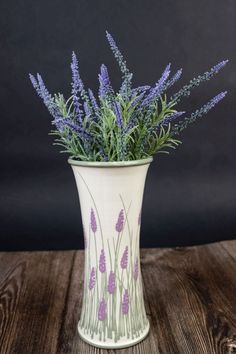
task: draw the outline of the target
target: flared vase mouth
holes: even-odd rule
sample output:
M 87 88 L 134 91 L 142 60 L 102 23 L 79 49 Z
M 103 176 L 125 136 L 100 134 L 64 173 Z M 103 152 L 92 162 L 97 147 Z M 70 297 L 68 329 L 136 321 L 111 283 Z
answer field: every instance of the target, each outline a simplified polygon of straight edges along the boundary
M 73 166 L 92 167 L 102 167 L 100 168 L 109 167 L 125 167 L 143 165 L 149 164 L 153 161 L 153 157 L 148 157 L 148 158 L 136 160 L 124 161 L 115 161 L 109 162 L 111 161 L 106 162 L 90 161 L 80 161 L 69 158 L 68 161 L 69 164 Z

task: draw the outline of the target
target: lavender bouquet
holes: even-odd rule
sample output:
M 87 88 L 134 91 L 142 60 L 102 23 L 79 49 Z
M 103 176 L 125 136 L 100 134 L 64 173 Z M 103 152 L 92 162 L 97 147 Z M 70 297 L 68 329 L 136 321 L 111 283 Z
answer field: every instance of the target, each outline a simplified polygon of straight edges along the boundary
M 191 91 L 201 83 L 210 79 L 214 76 L 227 64 L 228 60 L 224 60 L 203 74 L 192 80 L 172 96 L 168 97 L 168 90 L 181 78 L 182 68 L 171 76 L 170 64 L 167 65 L 160 78 L 153 87 L 147 85 L 133 88 L 132 83 L 133 74 L 128 69 L 125 61 L 112 36 L 107 31 L 106 35 L 111 49 L 119 65 L 122 75 L 122 85 L 117 93 L 112 87 L 107 68 L 103 63 L 99 75 L 99 90 L 97 99 L 91 89 L 86 89 L 81 79 L 76 54 L 72 52 L 72 61 L 71 65 L 72 75 L 72 85 L 71 97 L 65 99 L 62 93 L 51 95 L 48 91 L 41 76 L 37 73 L 37 76 L 29 75 L 33 86 L 49 111 L 53 118 L 52 123 L 55 128 L 51 133 L 55 136 L 55 144 L 62 146 L 62 152 L 67 152 L 74 160 L 95 161 L 126 161 L 146 158 L 160 152 L 168 153 L 168 148 L 175 148 L 182 142 L 175 137 L 189 125 L 204 115 L 226 96 L 226 91 L 220 93 L 199 109 L 186 116 L 184 111 L 178 111 L 177 106 L 181 99 L 190 95 Z

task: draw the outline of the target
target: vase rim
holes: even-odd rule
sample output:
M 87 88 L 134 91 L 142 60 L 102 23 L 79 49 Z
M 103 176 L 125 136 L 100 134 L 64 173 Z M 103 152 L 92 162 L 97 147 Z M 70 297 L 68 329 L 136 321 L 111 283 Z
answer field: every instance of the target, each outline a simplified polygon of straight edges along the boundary
M 92 167 L 125 167 L 141 165 L 149 164 L 153 161 L 153 157 L 150 156 L 150 157 L 143 159 L 136 160 L 122 161 L 110 161 L 104 162 L 106 161 L 101 162 L 97 161 L 80 161 L 69 158 L 68 161 L 69 164 L 73 166 Z

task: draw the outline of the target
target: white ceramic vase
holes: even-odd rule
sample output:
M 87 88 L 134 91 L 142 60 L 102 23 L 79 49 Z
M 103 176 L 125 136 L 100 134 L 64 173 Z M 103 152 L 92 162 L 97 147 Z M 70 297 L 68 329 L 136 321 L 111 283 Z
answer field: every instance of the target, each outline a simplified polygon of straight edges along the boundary
M 144 306 L 139 251 L 139 240 L 141 217 L 141 210 L 146 174 L 152 158 L 142 160 L 122 162 L 82 162 L 69 159 L 69 162 L 72 166 L 78 189 L 84 230 L 85 250 L 84 285 L 83 304 L 78 329 L 79 333 L 83 340 L 94 346 L 102 348 L 123 348 L 136 344 L 145 338 L 149 330 L 149 325 Z

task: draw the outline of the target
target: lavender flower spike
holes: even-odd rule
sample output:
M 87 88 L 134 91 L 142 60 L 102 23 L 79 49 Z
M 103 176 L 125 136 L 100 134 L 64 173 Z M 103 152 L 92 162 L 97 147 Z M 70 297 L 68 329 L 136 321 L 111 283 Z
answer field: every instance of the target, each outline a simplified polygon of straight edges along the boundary
M 120 265 L 122 269 L 126 269 L 128 264 L 128 247 L 127 245 L 123 253 L 121 260 Z
M 63 132 L 64 128 L 63 123 L 63 118 L 56 105 L 54 101 L 54 99 L 47 89 L 43 81 L 42 77 L 38 74 L 37 75 L 37 79 L 31 74 L 29 74 L 29 77 L 34 88 L 39 96 L 43 101 L 49 112 L 54 118 L 55 119 L 51 122 L 56 126 L 56 128 L 59 132 Z
M 108 284 L 107 289 L 109 294 L 114 294 L 116 287 L 115 277 L 115 273 L 112 271 L 110 271 L 108 282 Z
M 116 119 L 116 123 L 119 128 L 123 128 L 123 121 L 121 109 L 120 104 L 119 102 L 115 101 L 114 104 Z
M 88 92 L 91 104 L 95 112 L 96 111 L 98 110 L 98 105 L 95 97 L 91 89 L 88 89 Z
M 83 105 L 85 114 L 85 116 L 89 118 L 91 115 L 91 111 L 89 106 L 87 102 L 85 101 Z
M 166 80 L 167 80 L 170 74 L 170 68 L 171 64 L 169 63 L 166 67 L 161 77 L 157 83 L 156 83 L 155 87 L 151 89 L 149 94 L 148 95 L 143 101 L 142 106 L 144 106 L 144 107 L 151 104 L 155 99 L 159 98 L 165 87 Z
M 123 294 L 122 309 L 122 313 L 123 315 L 127 315 L 129 311 L 129 298 L 128 289 L 125 289 L 124 296 Z
M 106 270 L 106 262 L 104 249 L 102 249 L 101 252 L 99 262 L 99 269 L 101 273 L 104 273 Z
M 56 119 L 52 122 L 55 124 L 59 124 L 60 123 L 64 125 L 64 126 L 68 126 L 71 130 L 78 134 L 78 136 L 84 140 L 91 141 L 91 135 L 87 133 L 83 127 L 81 127 L 77 124 L 72 121 L 72 119 L 68 118 L 58 118 L 60 119 Z
M 48 109 L 51 115 L 54 117 L 57 115 L 55 111 L 56 111 L 56 108 L 52 96 L 47 89 L 40 74 L 37 74 L 37 78 L 38 82 L 36 80 L 33 76 L 33 75 L 30 74 L 30 77 L 31 81 L 39 96 L 43 101 L 45 105 Z
M 35 77 L 30 73 L 29 72 L 29 77 L 32 84 L 35 90 L 36 90 L 38 94 L 42 99 L 41 94 L 38 83 Z
M 201 75 L 191 80 L 190 80 L 189 84 L 188 84 L 184 86 L 176 93 L 171 97 L 170 96 L 170 101 L 175 101 L 177 104 L 181 99 L 183 97 L 188 97 L 190 94 L 193 88 L 198 87 L 202 82 L 210 80 L 214 75 L 218 74 L 219 71 L 227 64 L 229 60 L 225 60 L 221 62 L 212 67 L 209 71 L 207 71 Z
M 106 302 L 104 298 L 100 301 L 99 305 L 98 314 L 98 318 L 100 321 L 104 321 L 105 320 L 107 315 L 106 308 Z
M 217 104 L 226 96 L 227 92 L 228 91 L 223 91 L 225 92 L 222 92 L 217 95 L 213 98 L 205 105 L 204 105 L 202 109 L 203 109 L 203 113 L 205 113 L 205 114 Z
M 126 65 L 126 63 L 124 59 L 123 60 L 123 56 L 121 53 L 111 34 L 106 31 L 107 40 L 108 40 L 110 47 L 119 65 L 121 71 L 125 78 L 126 77 L 131 74 L 130 73 Z
M 91 228 L 94 233 L 96 233 L 97 229 L 97 225 L 95 215 L 93 208 L 91 208 L 90 218 L 90 222 Z
M 180 78 L 182 74 L 182 69 L 179 69 L 170 80 L 168 80 L 165 86 L 165 91 L 168 87 L 169 88 L 175 84 Z
M 181 112 L 175 112 L 166 116 L 162 121 L 160 121 L 158 125 L 167 125 L 184 114 L 187 112 L 183 111 Z
M 131 104 L 128 110 L 132 109 L 136 107 L 140 101 L 142 101 L 143 98 L 145 94 L 145 92 L 142 92 L 140 95 L 136 96 L 132 103 Z
M 133 96 L 134 95 L 144 92 L 145 92 L 150 89 L 150 86 L 148 85 L 144 85 L 142 86 L 137 87 L 133 89 L 132 90 L 131 92 Z
M 94 288 L 96 279 L 95 278 L 95 269 L 93 266 L 90 273 L 89 286 L 89 290 L 92 290 Z
M 183 118 L 185 119 L 175 124 L 173 130 L 174 134 L 177 134 L 183 130 L 190 124 L 197 120 L 199 118 L 206 114 L 227 95 L 227 91 L 220 93 L 211 99 L 209 102 L 199 109 L 192 113 L 190 117 Z
M 228 60 L 224 60 L 214 66 L 212 67 L 211 72 L 217 73 L 230 61 Z
M 106 97 L 107 95 L 113 91 L 111 85 L 107 68 L 103 63 L 101 66 L 101 71 L 99 75 L 99 84 L 100 82 L 99 91 L 99 97 L 102 99 Z
M 115 228 L 118 233 L 119 233 L 123 230 L 124 224 L 124 211 L 122 208 L 121 211 L 120 210 L 118 218 Z
M 80 123 L 82 123 L 82 116 L 81 105 L 79 101 L 78 93 L 80 92 L 80 93 L 84 91 L 84 88 L 83 83 L 80 77 L 78 65 L 78 61 L 76 56 L 74 52 L 72 52 L 72 61 L 71 65 L 72 75 L 72 84 L 71 82 L 72 89 L 72 93 L 75 110 L 77 117 Z
M 106 32 L 107 39 L 108 41 L 111 49 L 119 65 L 121 71 L 123 75 L 122 74 L 123 80 L 122 85 L 120 89 L 120 93 L 123 97 L 128 98 L 131 92 L 131 84 L 133 75 L 129 70 L 126 65 L 126 61 L 124 60 L 123 56 L 113 38 L 110 33 Z

